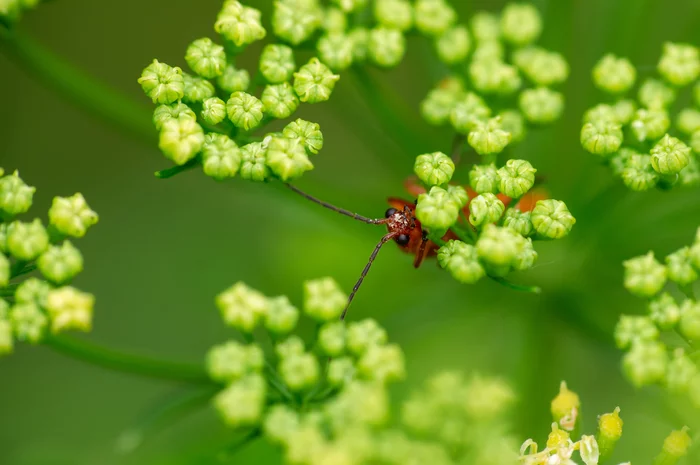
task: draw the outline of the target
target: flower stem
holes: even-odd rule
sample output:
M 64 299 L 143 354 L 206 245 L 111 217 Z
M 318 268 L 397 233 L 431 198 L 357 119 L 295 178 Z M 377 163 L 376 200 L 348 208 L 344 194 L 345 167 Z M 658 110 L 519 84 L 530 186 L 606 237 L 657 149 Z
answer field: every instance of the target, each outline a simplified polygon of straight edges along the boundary
M 50 348 L 67 356 L 104 368 L 147 377 L 175 381 L 197 384 L 214 384 L 202 366 L 159 360 L 132 354 L 119 352 L 115 350 L 101 347 L 85 341 L 62 336 L 50 336 L 43 343 Z
M 532 286 L 516 284 L 509 281 L 501 277 L 488 276 L 493 280 L 504 286 L 517 291 L 537 294 L 541 294 L 541 288 L 537 286 Z
M 157 178 L 162 179 L 167 179 L 183 172 L 194 168 L 198 165 L 200 161 L 198 156 L 182 165 L 177 165 L 172 167 L 157 171 L 154 173 Z

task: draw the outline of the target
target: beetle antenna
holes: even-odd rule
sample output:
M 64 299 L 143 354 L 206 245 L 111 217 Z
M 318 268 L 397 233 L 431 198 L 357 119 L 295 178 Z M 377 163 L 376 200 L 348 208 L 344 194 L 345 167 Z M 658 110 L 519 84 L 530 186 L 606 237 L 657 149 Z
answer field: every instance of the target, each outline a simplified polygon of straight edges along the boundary
M 338 213 L 369 224 L 384 224 L 388 222 L 387 218 L 375 219 L 369 218 L 339 207 L 333 205 L 327 202 L 323 201 L 304 192 L 289 183 L 285 183 L 286 186 L 294 192 L 311 201 Z
M 352 291 L 348 299 L 346 306 L 341 315 L 340 320 L 344 320 L 351 304 L 354 298 L 369 270 L 373 262 L 377 256 L 381 248 L 384 244 L 398 235 L 396 232 L 392 232 L 383 236 L 379 243 L 378 243 L 370 256 L 368 261 Z

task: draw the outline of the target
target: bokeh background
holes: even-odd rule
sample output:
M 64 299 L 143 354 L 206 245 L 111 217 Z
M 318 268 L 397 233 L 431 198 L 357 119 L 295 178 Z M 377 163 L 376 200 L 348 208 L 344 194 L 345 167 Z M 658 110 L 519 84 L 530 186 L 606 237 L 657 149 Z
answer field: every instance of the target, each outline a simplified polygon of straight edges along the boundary
M 590 68 L 607 51 L 630 57 L 643 75 L 652 73 L 665 40 L 700 43 L 700 3 L 696 0 L 538 0 L 546 25 L 540 44 L 565 54 L 572 67 L 565 89 L 567 112 L 555 126 L 535 131 L 511 155 L 530 160 L 546 178 L 552 196 L 565 200 L 579 221 L 568 239 L 538 245 L 540 260 L 535 269 L 513 280 L 544 287 L 543 295 L 521 294 L 487 281 L 474 286 L 459 285 L 431 261 L 415 271 L 409 257 L 390 244 L 381 254 L 351 309 L 350 319 L 373 316 L 388 328 L 390 337 L 405 348 L 410 379 L 396 389 L 398 396 L 440 367 L 502 376 L 511 381 L 519 396 L 513 424 L 518 436 L 542 439 L 549 427 L 549 402 L 563 379 L 582 396 L 585 429 L 593 431 L 597 415 L 621 405 L 626 430 L 615 458 L 648 464 L 669 431 L 686 424 L 700 428 L 698 412 L 654 389 L 635 390 L 620 376 L 620 354 L 612 342 L 612 329 L 620 313 L 642 313 L 645 306 L 622 289 L 622 260 L 652 249 L 662 255 L 690 242 L 700 222 L 700 190 L 630 193 L 578 145 L 581 113 L 601 98 L 590 81 Z M 86 338 L 104 345 L 173 360 L 201 362 L 206 349 L 232 335 L 222 324 L 212 299 L 217 293 L 240 279 L 270 295 L 286 294 L 300 304 L 302 280 L 329 275 L 350 290 L 382 231 L 314 206 L 277 184 L 263 185 L 238 180 L 219 184 L 195 171 L 167 180 L 157 180 L 152 173 L 169 165 L 156 148 L 155 135 L 143 137 L 112 127 L 46 88 L 31 74 L 0 54 L 0 167 L 19 170 L 24 180 L 38 188 L 33 213 L 44 215 L 52 197 L 82 191 L 101 221 L 80 244 L 87 267 L 75 284 L 97 296 L 95 330 Z M 207 406 L 151 436 L 130 453 L 119 452 L 120 437 L 163 400 L 182 391 L 182 386 L 111 372 L 69 359 L 46 348 L 22 345 L 15 354 L 0 361 L 0 463 L 11 465 L 60 464 L 196 464 L 202 454 L 226 443 L 232 437 Z M 185 46 L 195 38 L 214 35 L 212 26 L 221 1 L 122 0 L 118 2 L 52 1 L 25 16 L 19 30 L 143 105 L 143 121 L 149 121 L 152 107 L 135 80 L 154 57 L 183 67 Z M 402 181 L 411 173 L 414 156 L 425 151 L 448 150 L 452 135 L 446 130 L 424 128 L 426 144 L 407 154 L 399 142 L 402 135 L 386 131 L 352 79 L 341 79 L 330 103 L 304 108 L 300 115 L 321 123 L 327 143 L 314 162 L 317 167 L 297 184 L 308 192 L 369 216 L 383 215 L 386 197 L 403 195 Z M 409 118 L 418 119 L 418 104 L 439 72 L 431 60 L 430 43 L 412 37 L 406 61 L 394 71 L 373 73 L 399 93 Z M 278 463 L 277 452 L 255 443 L 231 463 Z M 462 21 L 477 9 L 498 10 L 505 1 L 455 1 Z M 269 13 L 272 1 L 252 0 L 247 2 Z M 247 52 L 247 69 L 254 69 L 258 47 Z M 687 463 L 699 463 L 698 452 Z

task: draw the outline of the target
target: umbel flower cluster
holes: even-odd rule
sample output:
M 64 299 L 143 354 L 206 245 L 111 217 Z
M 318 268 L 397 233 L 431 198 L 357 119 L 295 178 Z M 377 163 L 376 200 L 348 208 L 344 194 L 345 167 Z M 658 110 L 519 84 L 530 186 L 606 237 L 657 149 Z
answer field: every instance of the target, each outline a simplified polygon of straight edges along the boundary
M 49 224 L 46 228 L 41 219 L 21 220 L 16 218 L 31 208 L 35 188 L 24 183 L 17 173 L 5 175 L 0 168 L 0 355 L 12 352 L 15 341 L 24 341 L 34 344 L 39 343 L 50 334 L 55 334 L 70 330 L 87 331 L 91 330 L 94 297 L 71 286 L 70 282 L 83 268 L 83 258 L 80 252 L 67 238 L 82 238 L 88 229 L 99 220 L 97 214 L 91 210 L 80 193 L 67 197 L 55 197 L 48 212 Z M 38 269 L 42 277 L 26 277 Z
M 607 94 L 608 101 L 594 106 L 585 113 L 581 135 L 581 143 L 585 150 L 600 156 L 604 163 L 610 167 L 615 176 L 620 177 L 626 186 L 635 191 L 643 191 L 656 187 L 667 190 L 679 186 L 687 186 L 700 184 L 700 68 L 700 53 L 697 47 L 689 44 L 666 43 L 657 66 L 659 77 L 650 77 L 643 80 L 637 91 L 636 101 L 628 95 L 637 81 L 637 71 L 628 59 L 609 54 L 603 57 L 593 69 L 594 84 Z M 672 107 L 677 100 L 684 101 L 691 99 L 694 103 L 672 115 Z M 693 97 L 681 98 L 686 87 L 692 86 Z
M 214 405 L 227 425 L 241 432 L 260 434 L 268 441 L 283 449 L 287 463 L 300 465 L 343 464 L 386 464 L 427 463 L 441 465 L 464 463 L 516 464 L 518 443 L 508 432 L 507 413 L 515 398 L 511 389 L 501 380 L 478 376 L 467 379 L 455 372 L 444 372 L 430 379 L 422 390 L 414 393 L 400 408 L 400 420 L 392 420 L 388 384 L 402 379 L 405 374 L 403 354 L 397 345 L 388 343 L 387 332 L 373 319 L 349 323 L 339 320 L 347 297 L 331 277 L 305 282 L 302 311 L 283 296 L 269 298 L 240 282 L 220 294 L 216 301 L 225 323 L 238 331 L 240 337 L 212 348 L 207 355 L 207 366 L 211 379 L 226 385 L 213 399 Z M 306 343 L 300 336 L 304 318 L 317 323 L 313 340 Z
M 619 348 L 627 351 L 623 359 L 623 369 L 629 380 L 636 386 L 661 385 L 673 394 L 687 395 L 694 405 L 700 409 L 700 370 L 698 366 L 698 356 L 697 343 L 700 339 L 700 303 L 692 285 L 700 279 L 700 228 L 692 245 L 678 250 L 668 255 L 663 264 L 656 260 L 653 252 L 628 260 L 624 263 L 625 271 L 624 285 L 632 294 L 647 299 L 647 315 L 622 315 L 615 331 L 615 338 Z M 661 340 L 664 333 L 668 336 Z

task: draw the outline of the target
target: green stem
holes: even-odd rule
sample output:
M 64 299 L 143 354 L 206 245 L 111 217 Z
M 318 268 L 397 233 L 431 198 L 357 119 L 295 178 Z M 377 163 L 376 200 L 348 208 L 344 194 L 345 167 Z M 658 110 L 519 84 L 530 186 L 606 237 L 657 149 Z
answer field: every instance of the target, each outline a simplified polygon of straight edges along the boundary
M 93 77 L 74 66 L 33 40 L 31 37 L 21 34 L 15 29 L 0 26 L 0 50 L 34 75 L 46 86 L 53 89 L 81 107 L 97 115 L 105 121 L 119 126 L 138 138 L 152 143 L 156 136 L 149 111 L 125 95 L 103 84 Z
M 37 269 L 37 265 L 33 262 L 19 261 L 13 264 L 10 275 L 10 279 L 13 279 L 23 275 L 31 272 Z
M 258 428 L 252 430 L 236 441 L 224 449 L 220 454 L 218 458 L 220 462 L 227 462 L 231 460 L 235 454 L 241 450 L 246 446 L 262 435 L 262 430 Z
M 542 290 L 537 286 L 532 286 L 516 284 L 509 281 L 501 277 L 488 276 L 493 280 L 504 286 L 516 291 L 532 293 L 536 294 L 540 294 Z
M 198 156 L 182 165 L 178 165 L 158 171 L 154 173 L 157 178 L 162 179 L 167 179 L 179 174 L 183 172 L 194 168 L 199 165 L 200 161 Z
M 196 384 L 214 384 L 202 366 L 159 360 L 132 354 L 124 353 L 95 345 L 86 341 L 62 336 L 50 336 L 42 343 L 54 350 L 70 357 L 104 368 L 152 378 L 191 383 Z

